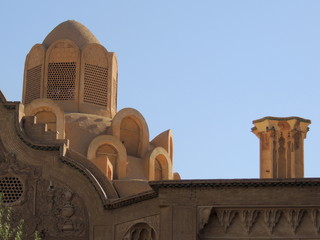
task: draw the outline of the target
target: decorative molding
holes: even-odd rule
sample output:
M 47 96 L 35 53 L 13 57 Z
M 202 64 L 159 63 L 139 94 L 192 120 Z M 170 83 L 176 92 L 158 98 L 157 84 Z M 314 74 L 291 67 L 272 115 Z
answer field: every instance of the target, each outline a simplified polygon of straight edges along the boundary
M 215 209 L 216 214 L 220 224 L 223 228 L 226 233 L 228 229 L 231 225 L 237 213 L 237 211 L 225 209 Z
M 289 209 L 284 211 L 286 218 L 292 229 L 295 234 L 299 226 L 304 215 L 306 211 L 305 209 Z
M 254 237 L 262 237 L 261 235 L 257 236 L 255 234 L 260 234 L 264 227 L 267 235 L 271 238 L 276 237 L 280 234 L 283 234 L 284 228 L 288 231 L 288 236 L 306 236 L 315 239 L 320 236 L 320 206 L 306 206 L 302 207 L 296 206 L 288 206 L 270 207 L 266 206 L 254 207 L 239 207 L 207 206 L 199 206 L 197 214 L 197 234 L 198 238 L 209 236 L 214 232 L 218 238 L 222 236 L 227 237 L 230 232 L 230 237 L 237 233 L 241 233 L 241 237 L 249 237 L 255 239 Z M 301 228 L 301 223 L 304 221 L 310 223 Z M 312 224 L 315 231 L 310 231 L 310 224 Z M 279 226 L 279 222 L 281 222 L 281 229 L 276 230 Z M 261 229 L 253 231 L 253 227 L 258 224 L 254 229 Z M 305 218 L 305 214 L 311 217 L 309 218 Z M 246 231 L 241 231 L 241 226 Z M 236 224 L 233 229 L 229 228 Z M 215 228 L 211 230 L 206 228 Z
M 252 227 L 256 221 L 258 216 L 260 212 L 257 210 L 250 209 L 246 209 L 244 210 L 240 210 L 239 213 L 240 219 L 244 227 L 244 228 L 248 234 L 249 234 Z
M 155 234 L 155 235 L 154 239 L 150 238 L 150 239 L 155 240 L 159 240 L 160 224 L 160 219 L 159 215 L 152 215 L 154 216 L 150 216 L 123 223 L 117 224 L 115 227 L 115 235 L 116 235 L 115 239 L 118 240 L 123 240 L 124 238 L 127 234 L 130 229 L 131 228 L 135 225 L 142 223 L 144 223 L 150 226 L 150 228 L 154 230 Z
M 193 188 L 245 188 L 250 187 L 254 188 L 259 187 L 304 187 L 311 186 L 309 187 L 320 186 L 320 178 L 296 178 L 292 179 L 250 179 L 214 180 L 176 180 L 154 181 L 150 181 L 149 184 L 155 191 L 159 192 L 159 190 L 165 188 L 165 189 L 176 188 L 184 189 Z
M 310 211 L 311 219 L 312 221 L 315 229 L 318 234 L 320 233 L 320 209 L 313 209 Z
M 266 209 L 268 210 L 264 210 L 263 213 L 264 221 L 270 234 L 272 234 L 274 229 L 279 221 L 282 214 L 282 211 L 277 209 Z
M 290 117 L 276 117 L 269 116 L 259 119 L 253 121 L 253 123 L 256 123 L 261 122 L 266 120 L 270 120 L 283 121 L 296 120 L 302 122 L 310 123 L 312 122 L 308 119 L 306 119 L 294 116 Z
M 200 232 L 205 226 L 208 222 L 213 208 L 212 206 L 200 206 L 202 207 L 198 207 L 197 214 L 197 232 Z

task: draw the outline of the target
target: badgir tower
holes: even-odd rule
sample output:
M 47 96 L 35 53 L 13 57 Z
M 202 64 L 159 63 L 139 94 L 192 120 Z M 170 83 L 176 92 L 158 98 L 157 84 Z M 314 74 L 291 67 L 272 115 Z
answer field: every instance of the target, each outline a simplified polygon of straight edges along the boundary
M 252 131 L 260 140 L 260 179 L 200 180 L 181 180 L 179 174 L 173 171 L 173 137 L 171 129 L 161 133 L 152 140 L 149 139 L 148 125 L 140 112 L 134 108 L 117 109 L 118 65 L 116 54 L 107 50 L 86 27 L 75 21 L 66 21 L 54 28 L 41 43 L 34 45 L 26 57 L 23 84 L 22 102 L 9 102 L 0 94 L 0 188 L 5 206 L 11 206 L 14 212 L 13 219 L 25 219 L 24 239 L 32 239 L 33 234 L 38 231 L 42 239 L 99 240 L 196 240 L 231 239 L 320 239 L 320 178 L 304 178 L 304 140 L 309 129 L 310 120 L 297 117 L 267 117 L 253 121 Z M 200 163 L 202 159 L 188 159 Z

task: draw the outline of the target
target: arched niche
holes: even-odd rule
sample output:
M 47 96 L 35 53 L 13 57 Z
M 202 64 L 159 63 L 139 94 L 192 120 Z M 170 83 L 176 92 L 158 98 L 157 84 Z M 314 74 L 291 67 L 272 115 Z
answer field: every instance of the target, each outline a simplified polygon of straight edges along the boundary
M 154 180 L 161 180 L 168 179 L 168 170 L 167 172 L 168 166 L 167 161 L 163 155 L 158 155 L 155 159 L 155 167 Z
M 122 143 L 123 143 L 127 150 L 127 154 L 133 156 L 139 156 L 139 146 L 141 143 L 141 129 L 137 121 L 132 117 L 126 117 L 122 119 L 120 127 L 120 139 Z
M 89 145 L 87 153 L 87 158 L 91 161 L 96 158 L 108 158 L 113 168 L 113 175 L 115 179 L 121 179 L 126 177 L 127 157 L 126 150 L 124 146 L 116 137 L 109 135 L 102 135 L 93 139 Z
M 80 59 L 80 50 L 76 44 L 69 40 L 59 40 L 55 42 L 48 48 L 46 56 L 45 86 L 46 91 L 44 95 L 45 96 L 50 99 L 58 101 L 63 101 L 78 100 L 79 79 Z
M 42 44 L 37 44 L 32 47 L 26 58 L 24 73 L 24 77 L 23 98 L 23 103 L 26 104 L 31 102 L 31 101 L 42 97 L 43 81 L 44 64 L 45 56 L 45 49 Z
M 90 160 L 92 162 L 99 168 L 104 175 L 108 177 L 108 179 L 113 180 L 114 176 L 114 172 L 113 171 L 114 167 L 107 156 L 99 156 L 101 157 L 97 157 Z
M 151 180 L 168 180 L 173 179 L 172 166 L 172 165 L 169 154 L 168 153 L 164 148 L 160 147 L 156 147 L 151 151 L 147 155 L 146 163 L 146 167 L 148 174 L 148 179 Z
M 138 223 L 129 228 L 129 229 L 125 234 L 122 239 L 123 240 L 156 240 L 156 233 L 155 231 L 149 224 L 145 223 Z
M 130 108 L 126 108 L 119 111 L 115 116 L 112 121 L 111 126 L 111 134 L 120 140 L 126 147 L 128 155 L 132 155 L 136 157 L 144 157 L 148 149 L 149 143 L 149 133 L 147 124 L 145 120 L 141 114 L 137 110 Z
M 107 108 L 110 108 L 111 85 L 112 83 L 109 74 L 108 52 L 101 44 L 93 43 L 86 46 L 82 52 L 81 59 L 80 98 L 80 102 L 83 102 L 96 105 Z
M 52 131 L 56 132 L 57 130 L 57 118 L 55 114 L 51 111 L 48 111 L 44 109 L 42 111 L 38 111 L 34 116 L 36 117 L 36 123 L 45 123 L 47 125 L 47 129 L 48 131 Z
M 25 110 L 25 116 L 36 116 L 37 118 L 37 122 L 43 123 L 47 123 L 51 130 L 57 132 L 57 138 L 60 139 L 64 139 L 65 137 L 65 128 L 64 113 L 63 111 L 56 103 L 49 99 L 37 99 L 35 100 L 34 100 L 30 103 L 25 105 L 24 112 Z M 54 119 L 56 123 L 54 124 Z
M 173 148 L 174 150 L 173 141 L 173 137 L 172 130 L 169 129 L 169 130 L 163 132 L 156 136 L 150 143 L 156 147 L 163 147 L 168 153 L 170 157 L 171 161 L 173 161 Z

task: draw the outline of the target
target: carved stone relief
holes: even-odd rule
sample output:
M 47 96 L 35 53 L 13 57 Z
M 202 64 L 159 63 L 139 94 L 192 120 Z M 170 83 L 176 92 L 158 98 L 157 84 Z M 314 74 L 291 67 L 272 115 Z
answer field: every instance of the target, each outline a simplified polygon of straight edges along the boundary
M 116 235 L 115 239 L 118 240 L 158 240 L 159 238 L 160 224 L 159 215 L 153 215 L 155 216 L 151 216 L 131 221 L 123 223 L 117 224 L 115 228 L 115 235 Z
M 208 223 L 210 215 L 211 215 L 212 209 L 214 207 L 210 206 L 200 206 L 202 207 L 198 207 L 197 216 L 197 226 L 198 232 L 205 227 L 206 224 Z
M 210 206 L 198 207 L 198 239 L 212 239 L 224 237 L 227 237 L 231 239 L 237 239 L 237 237 L 245 237 L 249 239 L 253 239 L 266 237 L 270 238 L 277 237 L 296 237 L 303 236 L 318 239 L 320 234 L 320 207 L 298 208 L 270 208 L 266 207 L 262 208 L 217 208 Z
M 286 217 L 294 233 L 296 233 L 296 231 L 299 226 L 304 215 L 306 211 L 307 210 L 301 209 L 290 209 L 286 211 L 285 212 Z
M 215 212 L 219 221 L 220 224 L 223 228 L 226 233 L 228 229 L 232 223 L 237 213 L 236 211 L 232 210 L 223 209 L 221 210 L 215 210 Z
M 134 225 L 127 231 L 127 232 L 123 238 L 123 240 L 155 240 L 156 238 L 154 229 L 150 227 L 147 223 L 138 223 Z
M 268 210 L 264 210 L 262 214 L 263 214 L 264 220 L 265 223 L 270 234 L 274 233 L 273 232 L 273 230 L 279 221 L 280 217 L 282 213 L 280 210 L 274 209 L 266 209 Z
M 246 232 L 249 234 L 251 229 L 257 218 L 260 212 L 256 210 L 248 209 L 244 209 L 246 210 L 240 210 L 239 213 L 240 218 Z
M 0 138 L 0 191 L 3 195 L 3 201 L 5 205 L 13 206 L 13 222 L 19 222 L 20 219 L 24 219 L 24 231 L 26 239 L 31 238 L 36 230 L 39 232 L 42 237 L 58 237 L 62 239 L 72 236 L 72 237 L 87 238 L 88 234 L 88 218 L 86 210 L 79 196 L 75 193 L 65 184 L 56 181 L 52 182 L 41 177 L 41 169 L 23 163 L 17 160 L 14 154 L 6 152 Z
M 320 233 L 320 210 L 318 209 L 313 209 L 311 212 L 312 221 L 314 226 L 317 233 Z
M 38 195 L 39 193 L 37 208 L 37 212 L 43 213 L 38 217 L 42 220 L 38 225 L 38 229 L 41 230 L 44 235 L 55 236 L 74 236 L 83 237 L 87 236 L 88 232 L 88 219 L 86 211 L 80 199 L 76 194 L 72 192 L 68 186 L 56 182 L 40 181 L 38 188 L 39 188 Z

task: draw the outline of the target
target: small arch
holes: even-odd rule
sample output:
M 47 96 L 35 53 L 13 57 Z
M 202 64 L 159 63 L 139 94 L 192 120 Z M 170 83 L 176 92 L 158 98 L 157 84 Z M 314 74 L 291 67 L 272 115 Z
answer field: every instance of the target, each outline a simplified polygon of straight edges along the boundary
M 156 156 L 155 161 L 155 180 L 164 180 L 169 179 L 168 166 L 168 162 L 169 162 L 163 154 L 160 154 Z
M 149 144 L 149 133 L 147 124 L 141 113 L 136 110 L 132 108 L 124 108 L 118 112 L 115 116 L 112 121 L 110 130 L 112 135 L 124 142 L 123 144 L 125 145 L 129 154 L 138 157 L 144 157 L 147 152 Z M 132 142 L 137 141 L 136 144 Z
M 146 166 L 148 174 L 148 179 L 151 180 L 168 180 L 173 179 L 172 166 L 172 165 L 169 154 L 168 153 L 164 148 L 160 147 L 155 147 L 147 156 Z
M 106 162 L 106 166 L 104 167 L 105 171 L 105 175 L 108 176 L 109 179 L 117 179 L 117 178 L 116 174 L 114 177 L 113 173 L 113 169 L 116 169 L 118 156 L 118 152 L 112 145 L 108 144 L 104 144 L 100 146 L 99 146 L 97 150 L 96 151 L 96 158 L 93 159 L 99 159 L 99 161 Z
M 169 129 L 169 130 L 163 132 L 156 136 L 150 143 L 156 147 L 163 147 L 168 153 L 170 157 L 171 161 L 173 161 L 173 148 L 174 150 L 173 141 L 173 137 L 172 130 Z
M 126 150 L 124 146 L 120 141 L 120 140 L 113 136 L 109 135 L 102 135 L 93 139 L 89 145 L 87 153 L 87 158 L 91 161 L 96 158 L 104 159 L 108 158 L 113 169 L 113 175 L 115 179 L 121 179 L 126 177 L 127 157 Z
M 47 130 L 50 131 L 57 131 L 57 127 L 56 124 L 57 120 L 56 116 L 53 112 L 49 111 L 39 111 L 34 115 L 36 118 L 36 123 L 45 123 L 47 126 Z
M 156 240 L 156 233 L 155 231 L 149 224 L 145 223 L 138 223 L 134 225 L 127 231 L 122 239 L 123 240 Z
M 123 143 L 127 150 L 128 155 L 137 156 L 139 155 L 139 148 L 141 135 L 140 132 L 141 132 L 140 128 L 138 124 L 133 118 L 129 117 L 126 117 L 122 119 L 120 127 L 120 141 Z
M 92 161 L 101 171 L 104 175 L 108 177 L 108 179 L 113 180 L 114 178 L 114 174 L 113 170 L 114 168 L 112 164 L 107 156 L 100 156 L 102 157 L 98 157 L 91 159 L 91 163 Z
M 36 116 L 37 118 L 37 122 L 43 123 L 47 123 L 49 128 L 50 125 L 51 132 L 52 131 L 56 131 L 57 133 L 57 138 L 60 139 L 64 139 L 65 137 L 65 128 L 64 113 L 63 111 L 56 103 L 49 99 L 36 99 L 31 102 L 30 103 L 25 105 L 24 112 L 25 110 L 25 116 Z

